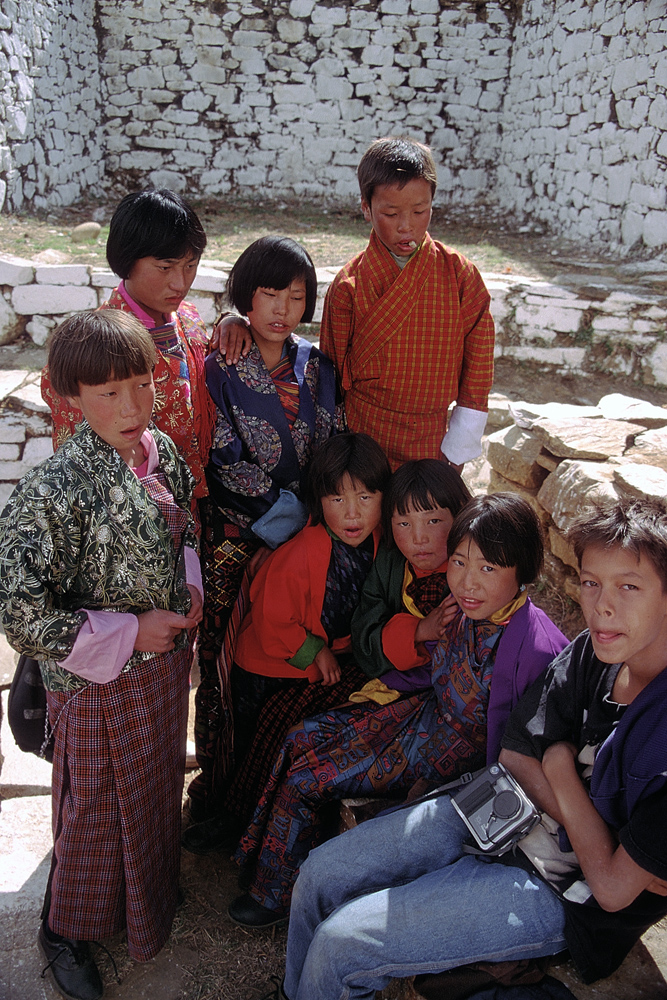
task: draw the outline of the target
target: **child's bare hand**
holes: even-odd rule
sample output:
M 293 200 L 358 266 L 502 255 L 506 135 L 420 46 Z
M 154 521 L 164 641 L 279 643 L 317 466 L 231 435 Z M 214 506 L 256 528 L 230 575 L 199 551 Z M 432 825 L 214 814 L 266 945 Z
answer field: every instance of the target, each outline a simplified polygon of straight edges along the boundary
M 454 619 L 459 610 L 459 607 L 453 595 L 449 594 L 441 603 L 439 607 L 442 613 L 441 618 L 443 629 Z
M 422 643 L 428 641 L 436 641 L 443 637 L 446 628 L 456 615 L 458 606 L 451 593 L 435 608 L 425 618 L 421 619 L 415 632 L 415 643 Z
M 240 317 L 231 315 L 225 317 L 214 329 L 209 345 L 209 351 L 219 350 L 224 356 L 227 364 L 236 364 L 241 356 L 246 357 L 253 341 L 246 321 Z
M 194 627 L 198 623 L 195 619 L 177 614 L 173 612 L 159 609 L 155 609 L 137 616 L 139 627 L 134 647 L 136 651 L 161 653 L 170 651 L 174 648 L 175 638 L 182 630 Z
M 191 596 L 191 607 L 187 616 L 188 620 L 193 620 L 196 625 L 203 619 L 203 600 L 200 591 L 194 585 L 187 585 Z
M 322 684 L 325 686 L 330 686 L 341 680 L 341 673 L 340 666 L 334 654 L 328 646 L 323 646 L 315 658 L 315 664 L 318 668 L 322 676 Z

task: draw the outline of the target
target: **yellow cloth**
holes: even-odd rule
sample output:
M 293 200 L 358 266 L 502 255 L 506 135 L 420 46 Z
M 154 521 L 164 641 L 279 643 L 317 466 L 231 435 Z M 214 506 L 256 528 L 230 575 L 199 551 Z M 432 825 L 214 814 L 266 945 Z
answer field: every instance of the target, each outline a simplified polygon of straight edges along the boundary
M 392 702 L 396 700 L 400 697 L 400 693 L 396 690 L 388 688 L 378 677 L 367 682 L 360 691 L 351 693 L 348 700 L 354 703 L 362 703 L 368 701 L 372 701 L 380 705 L 384 705 Z
M 380 705 L 388 704 L 400 698 L 400 692 L 394 689 L 388 688 L 378 677 L 366 683 L 361 690 L 350 694 L 349 701 L 355 703 L 362 703 L 368 701 L 372 701 Z M 525 603 L 528 596 L 525 588 L 506 605 L 490 616 L 489 620 L 493 623 L 499 625 L 506 624 L 511 618 Z M 406 561 L 406 570 L 404 576 L 404 588 L 411 580 L 407 578 L 409 570 Z M 415 608 L 413 614 L 423 617 Z
M 523 588 L 508 604 L 494 613 L 489 617 L 489 621 L 495 624 L 500 625 L 506 624 L 511 618 L 525 603 L 528 597 L 527 589 Z

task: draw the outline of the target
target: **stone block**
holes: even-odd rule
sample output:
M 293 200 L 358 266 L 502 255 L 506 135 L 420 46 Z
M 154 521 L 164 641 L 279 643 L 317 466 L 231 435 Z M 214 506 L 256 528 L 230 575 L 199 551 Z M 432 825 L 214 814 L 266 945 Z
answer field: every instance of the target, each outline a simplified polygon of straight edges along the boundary
M 12 294 L 12 304 L 17 313 L 22 315 L 45 314 L 62 314 L 87 309 L 93 309 L 97 307 L 97 296 L 91 287 L 33 284 L 14 287 Z
M 502 347 L 502 355 L 514 358 L 519 361 L 527 361 L 542 364 L 547 364 L 571 370 L 580 370 L 586 358 L 586 351 L 582 348 L 545 348 L 529 346 L 528 347 L 508 345 Z
M 0 285 L 9 285 L 14 286 L 28 284 L 34 281 L 34 266 L 30 261 L 10 255 L 4 254 L 0 254 Z
M 114 288 L 119 282 L 119 278 L 111 271 L 107 269 L 93 269 L 90 276 L 90 283 L 92 287 L 106 289 Z
M 342 7 L 326 7 L 321 4 L 315 4 L 311 16 L 312 25 L 338 26 L 345 25 L 348 17 L 346 9 Z
M 6 443 L 0 443 L 0 461 L 4 461 L 17 462 L 20 456 L 20 449 L 18 444 Z
M 278 34 L 281 40 L 289 44 L 297 44 L 302 40 L 306 32 L 306 27 L 302 22 L 293 20 L 286 18 L 280 18 L 277 23 Z
M 542 448 L 541 442 L 515 425 L 513 425 L 492 433 L 486 440 L 485 451 L 487 459 L 494 470 L 502 474 L 506 478 L 526 487 L 539 487 L 547 475 L 547 471 L 537 464 L 536 459 Z
M 50 318 L 34 315 L 31 321 L 26 324 L 26 330 L 30 336 L 34 344 L 38 346 L 43 346 L 46 342 L 55 324 Z
M 651 353 L 643 359 L 643 368 L 645 372 L 645 380 L 654 384 L 667 386 L 667 343 L 659 343 Z
M 562 533 L 552 525 L 548 528 L 548 542 L 551 553 L 563 563 L 568 566 L 572 567 L 574 570 L 578 570 L 578 562 L 573 548 Z
M 634 437 L 644 429 L 639 425 L 627 421 L 592 418 L 580 418 L 576 420 L 557 420 L 541 419 L 533 423 L 532 432 L 548 451 L 558 457 L 594 461 L 607 461 L 611 456 L 620 457 L 634 441 Z
M 53 447 L 51 437 L 32 437 L 27 440 L 23 452 L 23 463 L 32 466 L 36 465 L 49 457 L 53 454 Z
M 24 317 L 18 315 L 7 300 L 0 293 L 0 345 L 8 344 L 13 342 L 19 338 L 25 327 L 25 321 Z
M 228 276 L 226 272 L 220 269 L 204 265 L 200 265 L 197 271 L 197 274 L 191 288 L 196 291 L 202 291 L 222 294 L 225 290 Z
M 89 285 L 90 281 L 90 277 L 88 269 L 85 265 L 55 265 L 41 265 L 36 267 L 35 272 L 35 279 L 38 284 L 55 285 L 65 285 L 80 286 Z
M 20 416 L 6 415 L 0 414 L 0 440 L 6 444 L 14 443 L 18 445 L 24 443 L 26 436 L 26 429 L 25 422 Z
M 565 566 L 563 562 L 550 552 L 547 546 L 544 556 L 544 561 L 543 574 L 551 585 L 557 590 L 562 593 L 566 590 L 567 581 L 574 579 L 570 568 Z
M 274 87 L 273 94 L 275 100 L 277 104 L 286 104 L 309 105 L 315 101 L 315 94 L 312 87 L 305 85 L 299 85 L 279 84 Z
M 574 333 L 578 330 L 583 314 L 583 308 L 557 306 L 552 304 L 540 306 L 527 304 L 518 306 L 515 316 L 515 321 L 518 326 L 528 325 L 532 327 L 540 327 L 560 333 Z
M 550 519 L 550 515 L 539 502 L 537 497 L 538 489 L 530 489 L 502 476 L 497 470 L 491 468 L 490 471 L 487 493 L 509 492 L 517 494 L 526 500 L 535 512 L 543 528 L 546 529 Z
M 488 407 L 487 430 L 495 430 L 509 426 L 514 422 L 510 412 L 510 402 L 508 398 L 500 393 L 494 392 L 490 392 L 488 399 Z
M 644 243 L 649 247 L 656 247 L 661 246 L 667 243 L 667 211 L 651 210 L 645 215 L 642 235 Z
M 509 407 L 511 416 L 518 426 L 526 430 L 531 430 L 536 421 L 544 419 L 557 421 L 566 420 L 576 421 L 582 418 L 593 419 L 604 417 L 602 411 L 599 407 L 551 402 L 544 404 L 536 404 L 523 401 L 511 401 Z
M 199 295 L 189 295 L 189 299 L 196 307 L 200 315 L 202 320 L 207 327 L 212 328 L 214 322 L 218 315 L 220 310 L 217 308 L 214 295 L 201 294 Z
M 613 485 L 613 467 L 600 463 L 567 460 L 560 463 L 556 470 L 547 477 L 539 490 L 537 498 L 540 503 L 550 514 L 555 524 L 561 531 L 565 531 L 574 517 L 593 501 L 606 498 L 617 499 L 619 495 Z
M 648 430 L 636 436 L 633 446 L 627 449 L 624 456 L 626 460 L 639 464 L 646 464 L 667 470 L 667 428 L 663 426 Z
M 649 465 L 636 463 L 624 463 L 614 468 L 614 483 L 621 495 L 636 498 L 655 498 L 663 501 L 667 495 L 667 470 Z
M 598 408 L 606 419 L 625 420 L 641 425 L 647 428 L 661 428 L 667 426 L 667 409 L 653 404 L 643 399 L 638 399 L 619 393 L 614 393 L 603 396 L 599 401 Z M 667 444 L 667 437 L 664 442 Z

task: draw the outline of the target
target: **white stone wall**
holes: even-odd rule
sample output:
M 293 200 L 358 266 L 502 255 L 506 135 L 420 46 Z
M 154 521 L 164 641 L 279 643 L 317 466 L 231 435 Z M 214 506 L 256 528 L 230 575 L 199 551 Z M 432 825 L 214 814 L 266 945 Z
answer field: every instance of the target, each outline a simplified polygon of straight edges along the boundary
M 96 189 L 105 173 L 104 150 L 100 129 L 102 114 L 94 0 L 3 0 L 0 17 L 0 209 L 14 211 L 29 206 L 38 208 L 73 203 L 86 191 Z
M 406 132 L 432 145 L 439 165 L 440 201 L 466 206 L 486 192 L 488 175 L 498 157 L 502 96 L 509 67 L 510 25 L 498 2 L 487 3 L 487 21 L 479 20 L 468 2 L 441 11 L 438 0 L 376 0 L 363 5 L 338 2 L 328 5 L 308 0 L 280 0 L 270 5 L 248 4 L 246 0 L 212 3 L 184 0 L 117 4 L 114 0 L 99 0 L 100 22 L 105 33 L 102 72 L 108 88 L 107 167 L 110 175 L 138 181 L 147 180 L 193 194 L 224 195 L 228 193 L 255 198 L 301 196 L 348 202 L 359 198 L 355 170 L 361 153 L 373 137 Z
M 366 144 L 379 135 L 406 132 L 431 144 L 439 167 L 438 203 L 491 220 L 502 216 L 626 254 L 634 245 L 654 250 L 667 246 L 667 20 L 664 0 L 533 0 L 521 3 L 424 0 L 326 0 L 277 0 L 272 4 L 247 0 L 69 0 L 4 0 L 0 22 L 0 112 L 0 198 L 8 209 L 73 202 L 83 191 L 128 190 L 150 183 L 172 187 L 191 196 L 304 197 L 351 204 L 358 198 L 354 169 Z
M 603 0 L 584 3 L 579 0 L 526 0 L 522 18 L 516 26 L 510 76 L 504 96 L 501 154 L 496 179 L 496 195 L 500 203 L 519 220 L 541 221 L 555 231 L 576 240 L 603 243 L 624 251 L 636 244 L 653 249 L 667 244 L 667 12 L 664 0 Z

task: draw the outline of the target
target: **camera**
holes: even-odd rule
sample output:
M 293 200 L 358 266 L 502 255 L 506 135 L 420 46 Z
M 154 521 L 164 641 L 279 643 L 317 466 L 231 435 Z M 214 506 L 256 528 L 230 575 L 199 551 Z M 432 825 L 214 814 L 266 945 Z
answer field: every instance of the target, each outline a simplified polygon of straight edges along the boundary
M 472 834 L 477 846 L 466 847 L 466 852 L 479 854 L 498 855 L 505 853 L 519 840 L 526 836 L 540 819 L 540 814 L 509 771 L 501 763 L 495 763 L 485 769 L 452 795 L 452 804 Z

